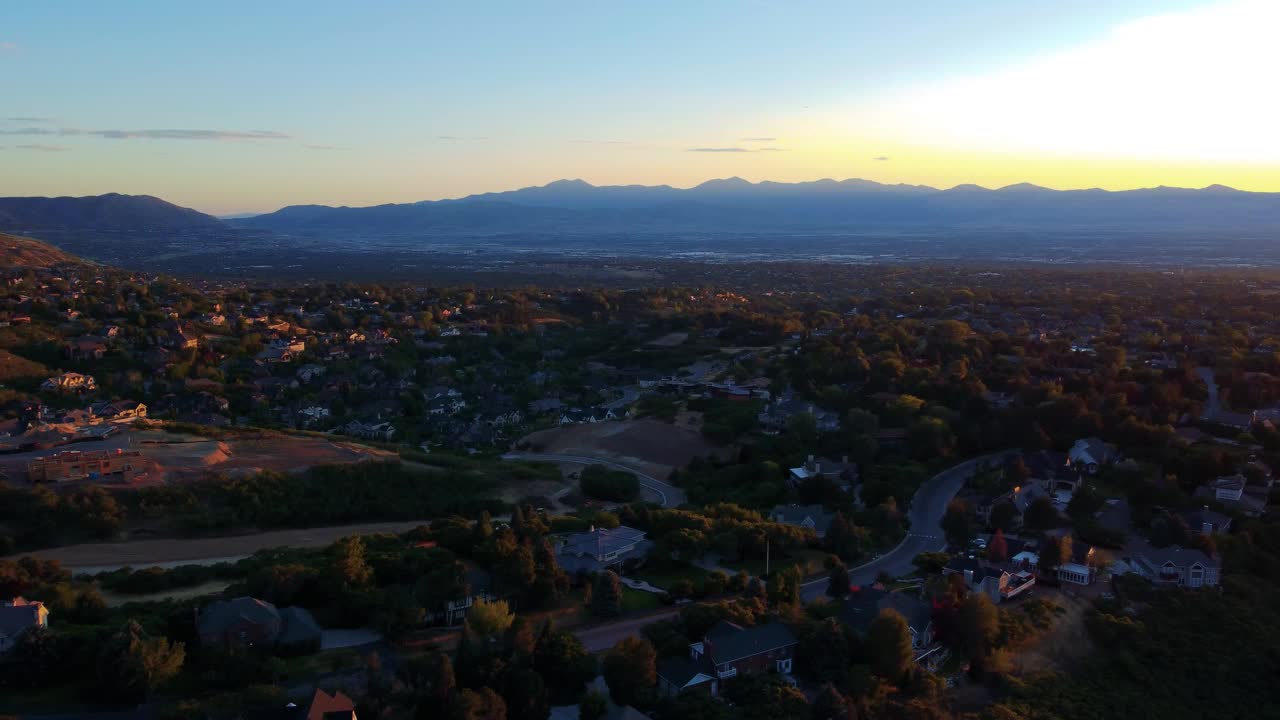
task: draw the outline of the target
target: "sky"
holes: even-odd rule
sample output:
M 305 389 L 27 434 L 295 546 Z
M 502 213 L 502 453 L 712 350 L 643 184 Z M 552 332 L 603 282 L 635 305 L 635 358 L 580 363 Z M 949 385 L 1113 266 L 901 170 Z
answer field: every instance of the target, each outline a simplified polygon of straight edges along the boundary
M 967 182 L 996 187 L 1025 181 L 1056 188 L 1226 185 L 1250 191 L 1280 191 L 1280 94 L 1275 91 L 1280 0 L 737 0 L 560 1 L 286 0 L 191 3 L 166 0 L 45 0 L 6 4 L 0 15 L 0 195 L 149 194 L 215 214 L 268 211 L 290 204 L 364 205 L 466 196 L 578 177 L 596 184 L 667 184 L 684 187 L 718 177 L 789 181 L 852 177 L 946 187 Z

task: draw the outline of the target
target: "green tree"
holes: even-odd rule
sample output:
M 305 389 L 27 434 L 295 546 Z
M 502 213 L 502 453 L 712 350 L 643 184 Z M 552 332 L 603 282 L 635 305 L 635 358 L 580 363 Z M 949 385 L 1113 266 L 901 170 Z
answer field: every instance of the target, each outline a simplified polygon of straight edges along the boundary
M 812 720 L 856 720 L 857 716 L 854 705 L 831 683 L 825 683 L 812 705 L 810 716 Z
M 331 577 L 343 588 L 364 588 L 373 580 L 373 572 L 366 560 L 364 540 L 357 535 L 338 539 L 329 549 L 329 568 Z
M 615 617 L 621 614 L 622 589 L 618 575 L 609 569 L 596 575 L 593 584 L 591 606 L 592 614 L 599 618 L 608 618 Z
M 794 606 L 799 605 L 801 600 L 800 587 L 802 579 L 799 568 L 794 565 L 777 572 L 769 582 L 769 601 L 776 606 L 789 605 Z
M 949 544 L 965 547 L 973 537 L 973 533 L 968 506 L 963 500 L 954 499 L 948 503 L 941 524 Z
M 548 620 L 536 641 L 532 666 L 547 680 L 553 703 L 557 705 L 571 704 L 582 691 L 585 685 L 596 676 L 597 663 L 573 633 L 553 631 Z
M 828 618 L 812 626 L 811 630 L 802 636 L 797 655 L 802 661 L 802 668 L 817 680 L 827 682 L 845 682 L 851 660 L 851 647 L 843 626 L 834 618 Z
M 154 691 L 176 676 L 181 669 L 185 659 L 185 649 L 182 643 L 172 643 L 165 638 L 152 638 L 147 636 L 139 624 L 131 621 L 111 638 L 101 651 L 98 660 L 98 677 L 101 687 L 108 696 L 123 701 L 137 702 L 149 698 Z
M 746 673 L 731 679 L 724 686 L 724 696 L 740 710 L 743 720 L 774 720 L 795 718 L 803 720 L 809 716 L 809 704 L 803 693 L 786 682 L 780 675 L 769 673 Z
M 483 599 L 477 599 L 467 613 L 466 618 L 466 624 L 473 634 L 479 637 L 496 637 L 505 633 L 511 626 L 514 621 L 514 616 L 505 600 L 487 601 Z
M 646 706 L 651 699 L 657 681 L 656 670 L 656 651 L 649 641 L 632 636 L 623 639 L 604 655 L 603 674 L 610 691 L 612 699 L 619 705 Z
M 1051 499 L 1042 495 L 1033 501 L 1028 507 L 1024 516 L 1024 523 L 1028 528 L 1041 531 L 1051 529 L 1057 526 L 1060 520 L 1060 516 Z
M 842 563 L 836 562 L 829 571 L 828 586 L 826 592 L 828 596 L 838 599 L 845 597 L 849 593 L 851 581 L 847 567 Z
M 550 713 L 547 690 L 542 675 L 531 669 L 523 668 L 512 671 L 508 676 L 503 697 L 506 705 L 508 720 L 546 720 Z
M 905 677 L 912 666 L 914 657 L 909 626 L 905 618 L 894 609 L 886 609 L 881 611 L 868 627 L 866 642 L 866 649 L 873 672 L 891 683 L 897 684 Z
M 959 619 L 959 632 L 963 648 L 971 662 L 982 663 L 989 654 L 1000 631 L 1000 622 L 998 610 L 985 593 L 975 592 L 969 595 L 961 607 Z
M 450 720 L 506 720 L 507 710 L 502 697 L 486 686 L 477 691 L 468 689 L 462 690 L 450 710 L 449 716 Z

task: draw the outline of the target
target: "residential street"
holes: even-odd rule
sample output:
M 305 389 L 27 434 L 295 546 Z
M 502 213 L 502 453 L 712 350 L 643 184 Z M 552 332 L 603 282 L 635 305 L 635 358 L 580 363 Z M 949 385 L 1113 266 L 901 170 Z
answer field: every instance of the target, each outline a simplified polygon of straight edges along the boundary
M 679 612 L 679 608 L 639 618 L 628 619 L 603 625 L 573 631 L 589 652 L 600 652 L 610 649 L 619 641 L 631 635 L 638 635 L 641 628 L 651 624 L 675 617 Z
M 638 477 L 641 485 L 657 495 L 662 505 L 668 507 L 678 507 L 686 501 L 683 491 L 676 487 L 630 467 L 612 461 L 583 456 L 525 452 L 512 452 L 502 455 L 503 459 L 512 460 L 521 460 L 588 465 L 599 464 L 613 469 L 632 473 Z
M 979 463 L 1005 457 L 1011 453 L 1007 451 L 972 459 L 945 470 L 924 483 L 914 496 L 909 513 L 911 531 L 898 546 L 878 558 L 850 570 L 851 583 L 861 585 L 870 584 L 882 571 L 894 576 L 904 575 L 913 571 L 912 561 L 919 553 L 944 550 L 947 545 L 940 524 L 947 505 L 971 476 Z M 802 599 L 809 603 L 826 592 L 828 582 L 825 577 L 802 584 Z

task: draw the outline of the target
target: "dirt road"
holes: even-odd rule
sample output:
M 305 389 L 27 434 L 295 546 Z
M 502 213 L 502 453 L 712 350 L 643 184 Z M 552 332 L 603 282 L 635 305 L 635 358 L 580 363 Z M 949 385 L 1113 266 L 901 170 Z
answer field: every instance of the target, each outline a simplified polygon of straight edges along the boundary
M 373 523 L 303 529 L 282 530 L 228 537 L 142 540 L 130 542 L 81 544 L 25 553 L 43 559 L 57 560 L 67 567 L 79 572 L 103 572 L 129 566 L 136 568 L 159 566 L 170 567 L 185 564 L 209 564 L 222 561 L 234 561 L 248 556 L 259 550 L 275 547 L 323 547 L 347 535 L 366 535 L 384 533 L 402 533 L 430 522 L 425 520 Z M 20 556 L 11 556 L 5 559 L 15 559 Z

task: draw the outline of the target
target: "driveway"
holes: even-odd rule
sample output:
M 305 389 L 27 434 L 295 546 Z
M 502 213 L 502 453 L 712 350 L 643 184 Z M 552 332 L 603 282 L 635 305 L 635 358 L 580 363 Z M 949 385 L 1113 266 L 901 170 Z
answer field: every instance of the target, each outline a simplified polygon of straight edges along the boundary
M 642 487 L 655 493 L 660 499 L 660 503 L 666 507 L 678 507 L 686 502 L 685 494 L 678 488 L 633 468 L 612 461 L 584 456 L 526 452 L 512 452 L 501 456 L 505 460 L 523 460 L 556 463 L 569 463 L 583 465 L 601 465 L 613 469 L 628 472 L 637 476 Z
M 914 497 L 908 514 L 911 530 L 899 545 L 880 557 L 850 570 L 851 584 L 870 585 L 881 572 L 897 577 L 914 571 L 913 559 L 920 553 L 942 551 L 948 546 L 940 524 L 947 505 L 971 477 L 979 463 L 1003 458 L 1017 451 L 1006 451 L 968 460 L 941 472 L 923 484 Z M 804 602 L 811 602 L 825 593 L 829 581 L 825 577 L 802 584 L 801 592 Z

